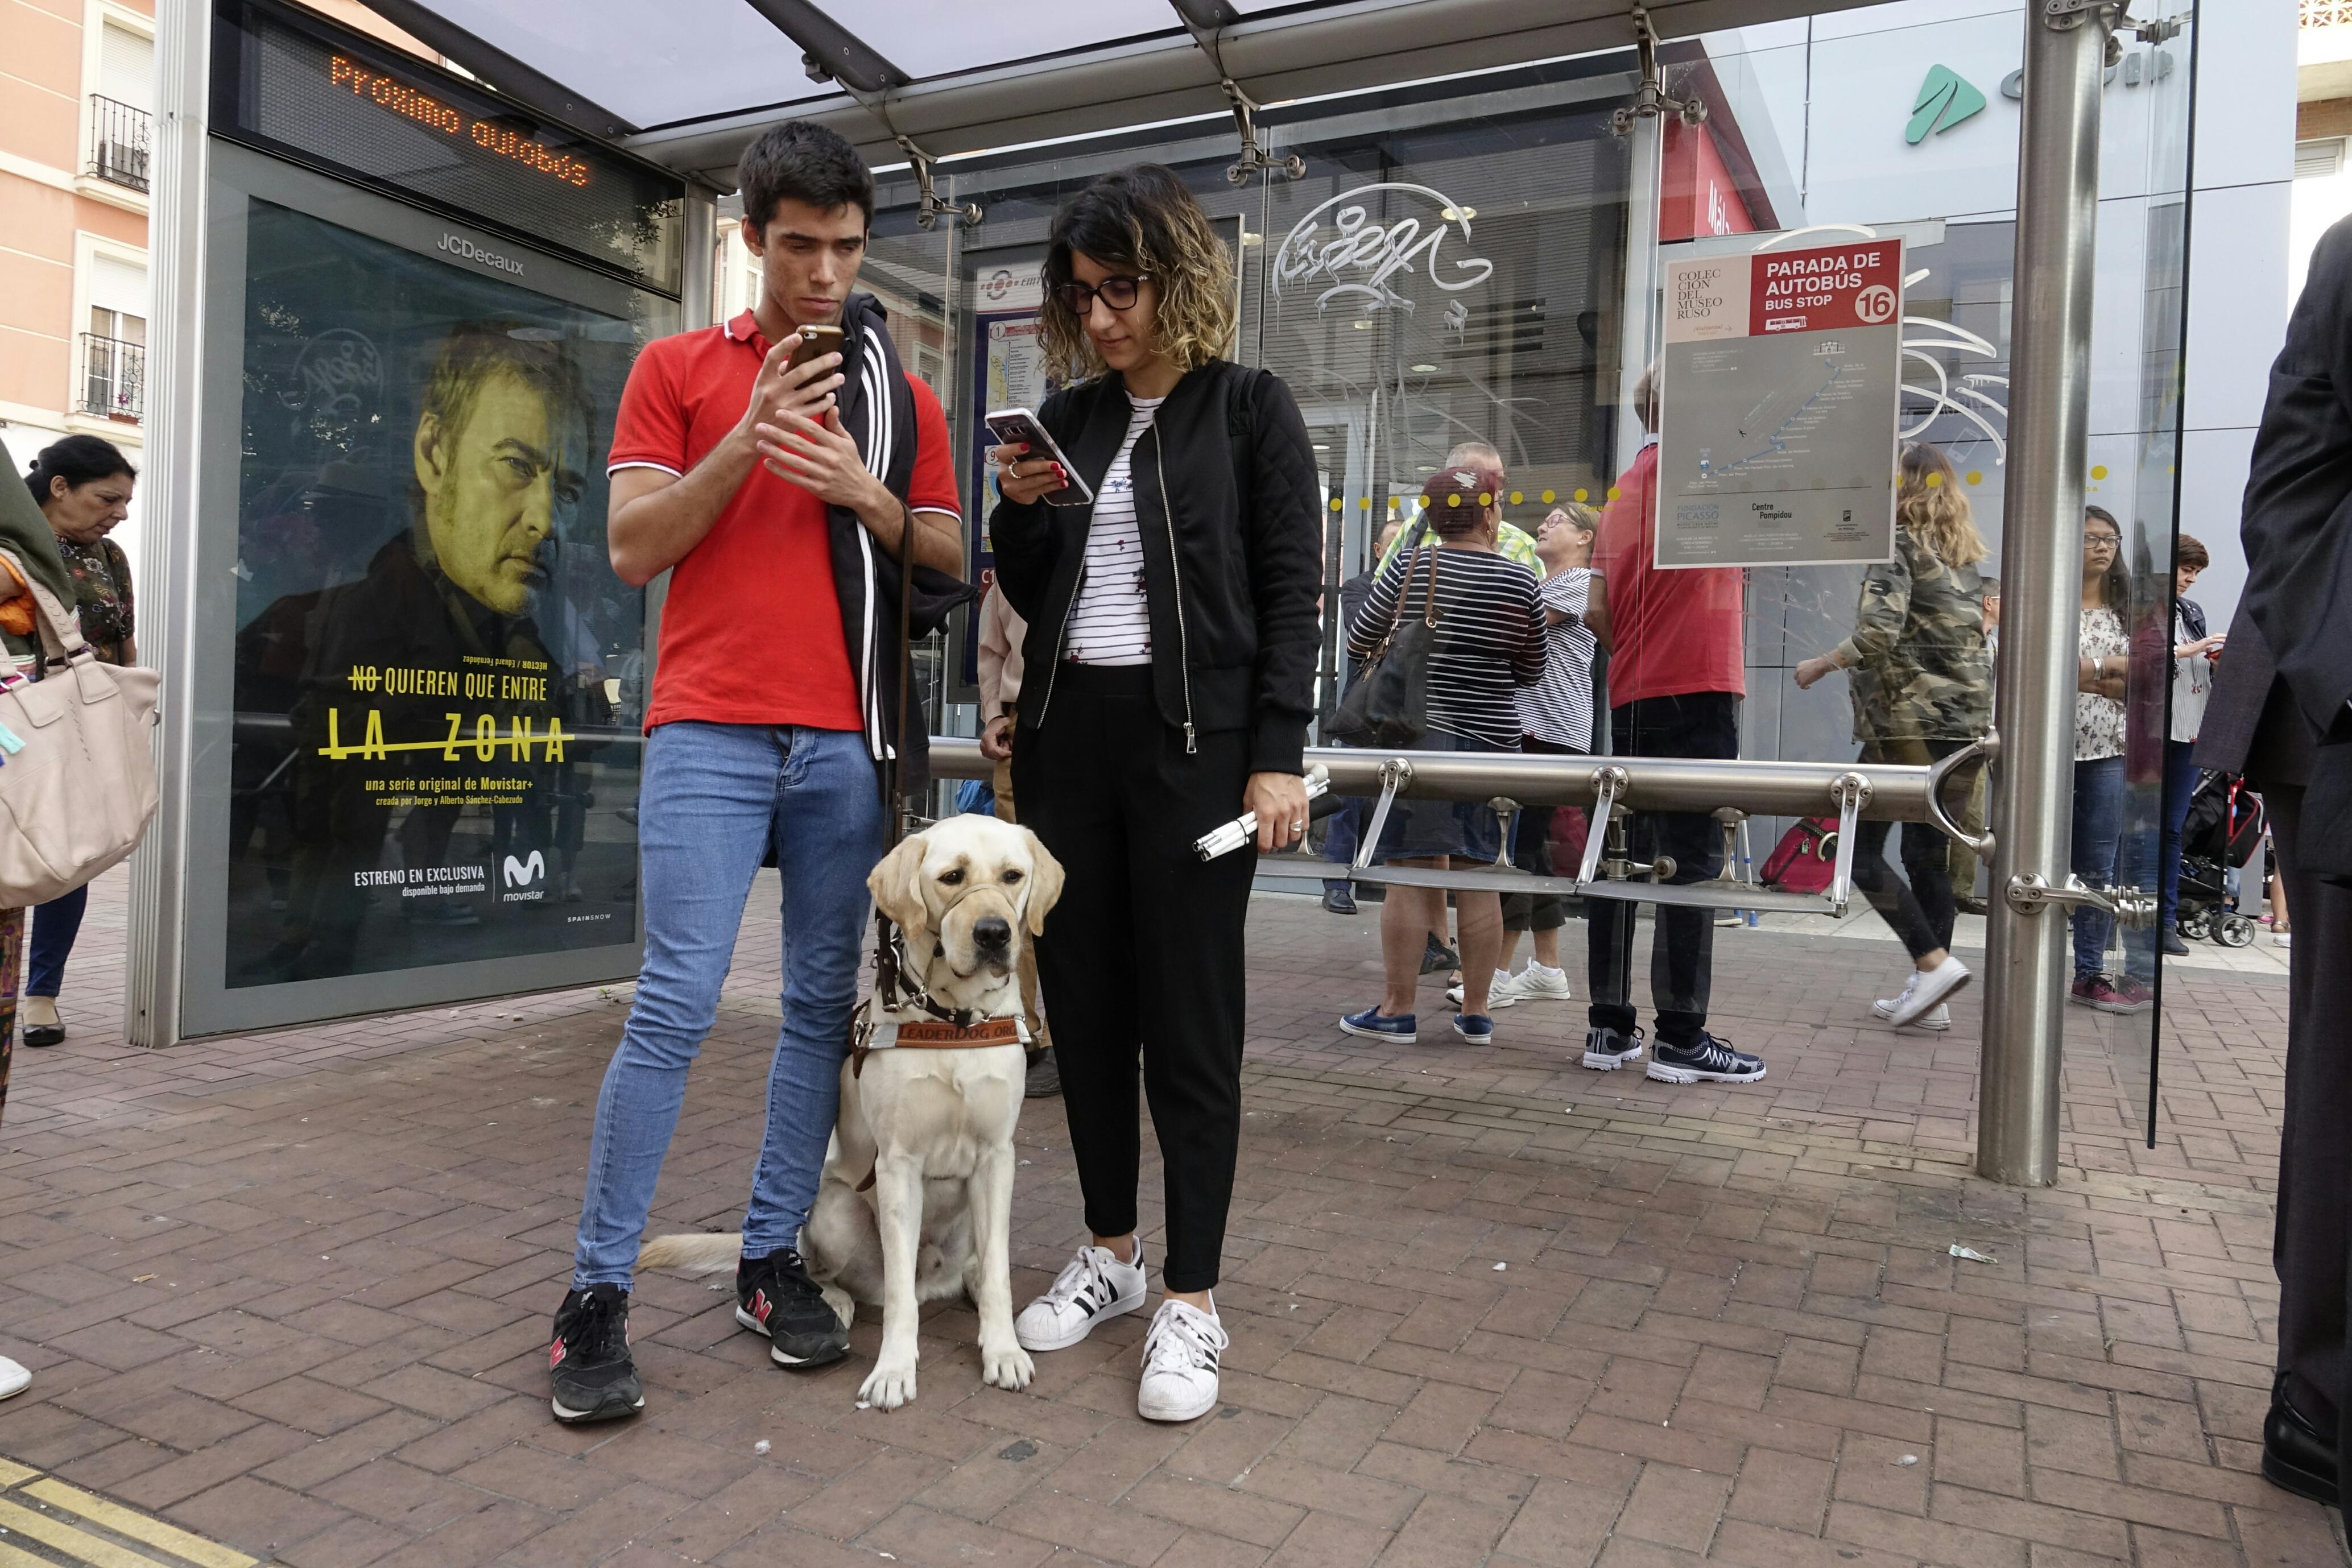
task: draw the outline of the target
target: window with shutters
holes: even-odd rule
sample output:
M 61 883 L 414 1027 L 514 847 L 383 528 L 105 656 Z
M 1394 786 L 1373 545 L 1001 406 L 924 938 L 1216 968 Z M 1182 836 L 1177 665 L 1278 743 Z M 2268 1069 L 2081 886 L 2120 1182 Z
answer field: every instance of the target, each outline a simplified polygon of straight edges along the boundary
M 143 193 L 149 186 L 153 62 L 152 40 L 110 24 L 101 29 L 97 91 L 90 97 L 90 148 L 89 174 Z

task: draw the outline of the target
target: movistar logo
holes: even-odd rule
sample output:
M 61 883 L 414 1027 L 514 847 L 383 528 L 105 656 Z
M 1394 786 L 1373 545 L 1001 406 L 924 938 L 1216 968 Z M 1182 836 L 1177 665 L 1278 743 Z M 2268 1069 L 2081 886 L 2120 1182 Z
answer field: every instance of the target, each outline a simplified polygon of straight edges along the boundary
M 1939 64 L 1931 67 L 1919 89 L 1905 136 L 1907 144 L 1917 145 L 1932 133 L 1947 131 L 1984 110 L 1988 102 L 1983 93 L 1948 67 Z

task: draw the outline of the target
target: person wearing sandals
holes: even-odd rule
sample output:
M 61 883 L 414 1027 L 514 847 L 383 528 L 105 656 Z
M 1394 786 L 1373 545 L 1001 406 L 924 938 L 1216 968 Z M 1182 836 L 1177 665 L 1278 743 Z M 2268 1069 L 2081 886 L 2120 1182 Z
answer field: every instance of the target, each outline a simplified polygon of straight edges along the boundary
M 1424 484 L 1423 528 L 1390 561 L 1348 631 L 1349 653 L 1368 660 L 1385 644 L 1400 617 L 1436 612 L 1437 634 L 1427 674 L 1427 736 L 1422 749 L 1486 753 L 1519 751 L 1522 729 L 1516 689 L 1536 684 L 1544 674 L 1546 623 L 1534 571 L 1497 552 L 1501 476 L 1490 468 L 1448 465 Z M 1391 884 L 1381 908 L 1384 994 L 1376 1005 L 1339 1020 L 1346 1033 L 1407 1044 L 1417 1040 L 1416 999 L 1427 933 L 1444 918 L 1445 890 Z M 1492 865 L 1500 854 L 1500 826 L 1494 809 L 1484 803 L 1399 799 L 1393 801 L 1374 857 L 1379 863 L 1441 870 Z M 1451 1027 L 1470 1044 L 1491 1043 L 1490 989 L 1503 949 L 1501 897 L 1492 890 L 1463 889 L 1454 892 L 1464 997 Z
M 1223 360 L 1234 336 L 1234 259 L 1175 171 L 1145 163 L 1104 175 L 1064 203 L 1049 228 L 1040 340 L 1063 385 L 1036 413 L 1075 473 L 1064 473 L 1053 454 L 1006 444 L 992 450 L 1003 497 L 991 520 L 999 583 L 1028 629 L 1011 764 L 1022 820 L 1066 867 L 1066 885 L 1038 943 L 1039 973 L 1090 1239 L 1014 1323 L 1019 1343 L 1034 1354 L 1074 1346 L 1105 1318 L 1142 1306 L 1149 1285 L 1138 1229 L 1139 1074 L 1163 1159 L 1166 1224 L 1163 1298 L 1146 1336 L 1137 1408 L 1146 1419 L 1187 1421 L 1215 1407 L 1227 1333 L 1213 1301 L 1239 1146 L 1246 975 L 1245 924 L 1256 856 L 1245 850 L 1205 863 L 1190 848 L 1199 835 L 1254 811 L 1258 852 L 1298 846 L 1308 824 L 1303 752 L 1314 700 L 1322 505 L 1315 456 L 1297 403 L 1278 377 Z M 1045 504 L 1073 478 L 1084 481 L 1092 502 Z
M 72 585 L 71 596 L 84 636 L 100 661 L 121 666 L 136 663 L 134 601 L 130 563 L 121 547 L 108 537 L 128 516 L 137 473 L 117 447 L 100 437 L 77 434 L 41 450 L 26 482 L 53 536 Z M 24 1042 L 29 1048 L 55 1047 L 68 1037 L 58 1005 L 65 970 L 86 912 L 89 889 L 80 886 L 33 911 L 23 1006 Z

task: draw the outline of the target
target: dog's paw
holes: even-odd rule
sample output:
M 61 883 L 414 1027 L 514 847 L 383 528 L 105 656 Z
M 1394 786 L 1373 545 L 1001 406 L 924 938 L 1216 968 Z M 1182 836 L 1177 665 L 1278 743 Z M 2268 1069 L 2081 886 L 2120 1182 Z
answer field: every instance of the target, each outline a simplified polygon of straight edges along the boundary
M 896 1409 L 915 1399 L 917 1392 L 917 1368 L 911 1362 L 902 1366 L 879 1363 L 860 1387 L 860 1402 L 883 1410 Z
M 988 1385 L 1015 1391 L 1024 1388 L 1034 1379 L 1035 1366 L 1033 1357 L 1015 1343 L 995 1349 L 982 1349 L 983 1380 Z
M 824 1301 L 845 1328 L 854 1327 L 856 1319 L 856 1302 L 849 1291 L 836 1283 L 828 1283 L 823 1287 L 822 1293 Z

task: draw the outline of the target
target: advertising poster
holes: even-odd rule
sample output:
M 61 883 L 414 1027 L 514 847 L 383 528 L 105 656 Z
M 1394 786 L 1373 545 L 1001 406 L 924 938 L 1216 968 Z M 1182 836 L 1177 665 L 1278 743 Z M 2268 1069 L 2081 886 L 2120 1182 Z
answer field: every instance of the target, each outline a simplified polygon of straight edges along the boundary
M 645 692 L 644 596 L 615 578 L 606 559 L 604 452 L 640 330 L 622 320 L 256 200 L 248 224 L 238 529 L 232 821 L 225 925 L 230 988 L 610 946 L 634 941 L 636 921 L 635 813 Z
M 1661 569 L 1884 562 L 1893 559 L 1895 481 L 1900 387 L 1903 247 L 1900 239 L 1860 241 L 1670 263 L 1666 269 L 1655 564 Z
M 1036 323 L 1044 298 L 1041 257 L 1015 263 L 982 265 L 974 277 L 974 342 L 971 447 L 971 580 L 983 596 L 994 581 L 988 518 L 999 498 L 988 454 L 995 442 L 982 423 L 987 413 L 1016 406 L 1036 411 L 1055 386 L 1045 377 Z M 977 684 L 978 614 L 976 609 L 967 619 L 964 657 L 964 681 Z

